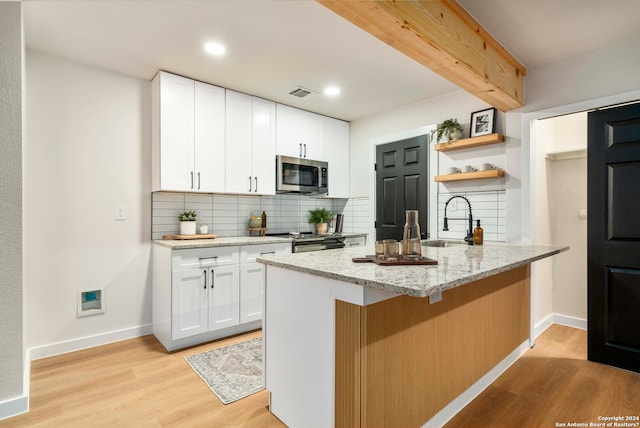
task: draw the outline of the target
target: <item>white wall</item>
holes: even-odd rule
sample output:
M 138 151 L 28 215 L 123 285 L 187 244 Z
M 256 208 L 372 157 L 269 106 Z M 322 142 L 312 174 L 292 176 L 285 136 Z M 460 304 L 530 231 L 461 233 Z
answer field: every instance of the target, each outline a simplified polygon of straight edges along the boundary
M 382 142 L 392 142 L 387 137 L 404 134 L 434 125 L 448 118 L 456 118 L 465 127 L 463 135 L 468 135 L 471 113 L 489 107 L 486 103 L 464 91 L 460 90 L 442 96 L 425 100 L 372 115 L 351 122 L 350 135 L 350 186 L 351 197 L 370 197 L 369 212 L 370 236 L 375 236 L 375 231 L 373 227 L 375 203 L 372 192 L 375 177 L 371 147 Z M 503 167 L 506 160 L 506 145 L 488 146 L 484 148 L 471 149 L 465 153 L 436 153 L 430 144 L 429 156 L 436 155 L 435 162 L 430 162 L 435 171 L 431 171 L 431 176 L 441 173 L 450 165 L 462 166 L 471 162 L 476 166 L 483 162 L 490 162 Z M 448 185 L 431 186 L 441 193 L 491 190 L 504 189 L 506 179 L 478 182 L 453 183 Z M 503 132 L 504 114 L 499 113 L 496 118 L 496 131 Z M 431 216 L 437 214 L 438 207 L 429 206 Z M 435 231 L 429 230 L 435 239 Z M 429 228 L 435 229 L 433 223 Z M 430 185 L 433 177 L 429 177 Z M 401 138 L 407 138 L 412 135 L 408 135 Z
M 548 231 L 536 234 L 533 216 L 539 211 L 538 203 L 550 203 L 535 196 L 535 189 L 531 187 L 540 180 L 535 171 L 537 162 L 535 133 L 533 120 L 640 99 L 637 71 L 640 66 L 640 35 L 636 35 L 610 47 L 594 51 L 558 62 L 529 70 L 525 80 L 526 106 L 518 111 L 506 113 L 507 139 L 513 142 L 514 153 L 519 152 L 522 164 L 521 175 L 518 179 L 522 182 L 520 205 L 508 206 L 510 219 L 520 219 L 520 233 L 524 241 L 544 239 Z M 549 291 L 549 280 L 550 265 L 536 263 L 532 272 L 533 303 L 535 324 L 544 321 L 545 315 L 558 311 L 566 311 L 571 313 L 560 315 L 580 316 L 581 310 L 571 304 L 570 299 L 582 301 L 584 297 L 576 294 L 576 289 L 566 292 Z M 570 244 L 558 240 L 557 244 Z M 583 269 L 576 264 L 575 269 Z
M 369 181 L 372 165 L 369 158 L 369 148 L 371 140 L 385 136 L 439 123 L 448 118 L 456 118 L 465 128 L 465 135 L 468 131 L 471 113 L 487 107 L 486 103 L 464 91 L 460 90 L 438 97 L 425 100 L 372 115 L 352 121 L 350 129 L 350 197 L 357 197 L 369 196 Z
M 34 358 L 72 350 L 150 332 L 151 314 L 150 253 L 150 208 L 151 190 L 150 175 L 150 82 L 66 61 L 40 53 L 28 51 L 26 57 L 26 94 L 25 189 L 25 309 L 28 322 L 28 344 Z M 104 289 L 106 304 L 105 314 L 77 318 L 77 291 Z M 126 221 L 115 221 L 115 206 L 125 206 Z
M 532 227 L 533 235 L 537 243 L 552 242 L 570 246 L 570 251 L 558 255 L 543 263 L 536 263 L 537 285 L 540 297 L 538 320 L 553 313 L 585 320 L 587 315 L 587 236 L 586 219 L 578 217 L 580 210 L 586 209 L 587 195 L 587 186 L 586 155 L 576 158 L 564 159 L 560 155 L 556 161 L 544 157 L 548 153 L 555 153 L 559 156 L 564 150 L 587 149 L 587 112 L 536 121 L 534 126 L 536 131 L 532 139 L 532 172 L 535 179 L 532 186 L 535 190 L 533 194 Z
M 21 6 L 19 2 L 4 2 L 0 3 L 0 145 L 2 152 L 0 159 L 0 231 L 2 242 L 0 250 L 0 419 L 26 410 L 26 395 L 28 391 L 24 390 L 25 363 L 23 355 L 23 259 L 22 228 L 22 193 L 23 189 L 22 156 L 23 133 L 22 116 L 22 74 L 23 58 Z

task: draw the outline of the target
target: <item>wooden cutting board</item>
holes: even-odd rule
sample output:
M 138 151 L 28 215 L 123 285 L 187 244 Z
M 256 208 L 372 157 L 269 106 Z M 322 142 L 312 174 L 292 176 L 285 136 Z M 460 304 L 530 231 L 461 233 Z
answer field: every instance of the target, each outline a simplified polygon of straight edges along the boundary
M 219 236 L 216 234 L 196 234 L 194 235 L 167 235 L 163 236 L 163 240 L 183 240 L 204 239 L 213 239 Z

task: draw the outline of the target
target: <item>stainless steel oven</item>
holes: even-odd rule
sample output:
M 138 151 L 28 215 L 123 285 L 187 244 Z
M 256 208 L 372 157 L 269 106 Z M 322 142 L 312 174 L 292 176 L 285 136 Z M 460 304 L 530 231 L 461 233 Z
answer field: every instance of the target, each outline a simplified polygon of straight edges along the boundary
M 338 234 L 317 235 L 309 232 L 304 233 L 267 233 L 268 236 L 288 236 L 292 238 L 292 251 L 293 253 L 317 251 L 340 248 L 345 248 L 345 237 Z
M 277 193 L 284 193 L 293 192 L 311 194 L 319 194 L 328 193 L 328 163 L 323 161 L 312 160 L 304 158 L 298 158 L 278 155 L 276 158 L 276 189 Z

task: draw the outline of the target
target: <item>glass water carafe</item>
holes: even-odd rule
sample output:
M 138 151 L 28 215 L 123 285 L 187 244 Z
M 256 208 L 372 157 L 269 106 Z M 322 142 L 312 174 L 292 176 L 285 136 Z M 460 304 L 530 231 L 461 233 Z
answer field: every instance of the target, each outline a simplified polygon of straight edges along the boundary
M 402 257 L 407 260 L 415 260 L 421 258 L 421 239 L 420 228 L 418 222 L 418 210 L 406 210 L 406 222 L 404 227 L 404 231 L 402 245 Z

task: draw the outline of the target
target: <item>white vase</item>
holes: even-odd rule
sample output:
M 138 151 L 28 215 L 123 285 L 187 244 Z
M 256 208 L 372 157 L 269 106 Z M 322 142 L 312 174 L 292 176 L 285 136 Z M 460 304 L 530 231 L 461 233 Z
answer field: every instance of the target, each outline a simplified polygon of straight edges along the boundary
M 180 235 L 195 235 L 196 233 L 196 221 L 180 221 Z

